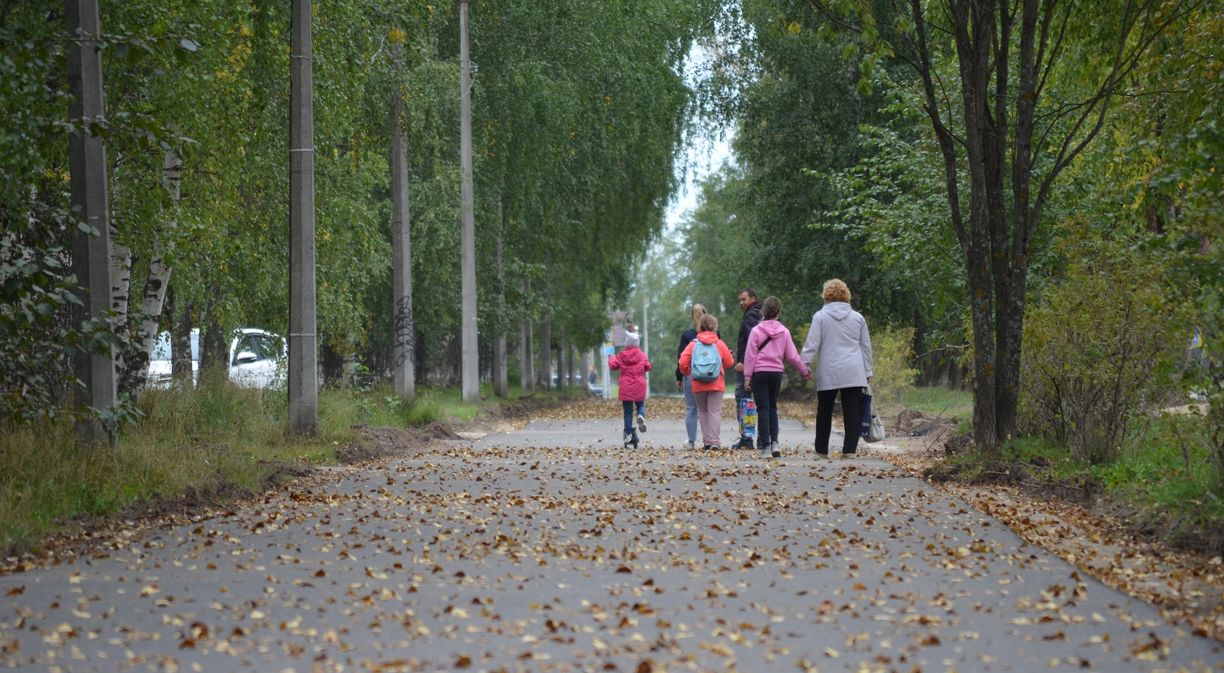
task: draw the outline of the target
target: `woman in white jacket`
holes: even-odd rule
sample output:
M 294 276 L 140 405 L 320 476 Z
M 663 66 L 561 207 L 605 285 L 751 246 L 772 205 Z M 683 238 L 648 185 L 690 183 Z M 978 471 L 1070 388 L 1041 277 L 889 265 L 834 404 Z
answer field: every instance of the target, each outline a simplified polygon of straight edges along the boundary
M 813 367 L 817 384 L 818 398 L 815 449 L 818 457 L 828 459 L 833 407 L 839 393 L 842 404 L 845 434 L 842 452 L 846 458 L 856 454 L 861 418 L 861 407 L 864 389 L 872 380 L 872 348 L 867 324 L 863 316 L 850 307 L 851 294 L 846 284 L 837 278 L 826 282 L 823 287 L 824 307 L 814 315 L 800 358 L 805 362 L 816 360 Z

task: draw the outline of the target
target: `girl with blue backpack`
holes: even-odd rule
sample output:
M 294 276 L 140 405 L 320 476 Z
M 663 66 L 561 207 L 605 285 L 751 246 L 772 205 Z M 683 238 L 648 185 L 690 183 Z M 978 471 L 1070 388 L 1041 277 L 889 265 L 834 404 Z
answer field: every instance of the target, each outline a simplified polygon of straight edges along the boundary
M 734 365 L 734 357 L 727 345 L 717 336 L 718 322 L 714 315 L 706 314 L 700 318 L 698 335 L 681 353 L 678 363 L 681 374 L 690 378 L 692 391 L 696 400 L 699 424 L 701 428 L 704 449 L 720 449 L 721 409 L 726 388 L 724 371 Z

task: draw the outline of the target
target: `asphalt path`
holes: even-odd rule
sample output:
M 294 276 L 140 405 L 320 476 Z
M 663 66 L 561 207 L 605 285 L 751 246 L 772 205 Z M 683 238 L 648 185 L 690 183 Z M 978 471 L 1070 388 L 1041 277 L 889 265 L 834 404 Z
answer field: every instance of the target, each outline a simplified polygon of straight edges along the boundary
M 620 448 L 620 419 L 532 422 L 523 430 L 405 449 L 402 455 L 374 465 L 333 470 L 213 519 L 134 537 L 110 553 L 0 578 L 0 666 L 23 671 L 899 671 L 1224 671 L 1224 645 L 1164 621 L 1157 610 L 1080 574 L 1073 566 L 1026 543 L 997 521 L 868 455 L 851 460 L 818 460 L 812 453 L 810 432 L 784 422 L 782 459 L 761 459 L 752 451 L 684 450 L 681 423 L 652 420 L 638 451 Z

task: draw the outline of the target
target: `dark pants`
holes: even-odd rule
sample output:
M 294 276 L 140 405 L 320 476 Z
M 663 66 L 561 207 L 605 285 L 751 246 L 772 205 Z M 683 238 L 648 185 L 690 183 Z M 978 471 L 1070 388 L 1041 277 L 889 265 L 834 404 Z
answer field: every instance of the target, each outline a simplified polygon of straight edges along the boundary
M 767 447 L 778 441 L 779 427 L 777 401 L 782 381 L 782 372 L 754 372 L 751 378 L 751 389 L 757 408 L 758 420 L 757 431 L 759 447 Z
M 863 387 L 852 387 L 839 389 L 818 391 L 815 450 L 819 453 L 828 454 L 833 410 L 836 398 L 840 393 L 845 429 L 845 437 L 842 451 L 846 454 L 852 454 L 856 452 L 858 441 L 860 437 L 863 393 Z
M 636 405 L 636 413 L 644 416 L 645 410 L 645 403 L 642 399 L 641 401 L 622 401 L 624 416 L 624 431 L 626 434 L 634 432 L 635 417 L 634 410 Z

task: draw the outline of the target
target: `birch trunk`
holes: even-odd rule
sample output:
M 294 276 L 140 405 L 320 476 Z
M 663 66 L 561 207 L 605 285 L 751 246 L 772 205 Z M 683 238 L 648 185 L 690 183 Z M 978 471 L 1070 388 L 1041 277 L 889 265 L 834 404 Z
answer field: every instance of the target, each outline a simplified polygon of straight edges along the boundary
M 109 268 L 111 311 L 110 320 L 113 332 L 120 340 L 128 341 L 130 333 L 129 306 L 131 287 L 132 253 L 129 247 L 120 243 L 113 221 L 110 230 L 111 247 Z M 115 353 L 116 391 L 130 391 L 127 373 L 130 357 L 122 351 Z
M 132 254 L 129 247 L 118 242 L 115 227 L 111 225 L 111 247 L 109 277 L 110 281 L 111 310 L 114 315 L 112 322 L 117 333 L 121 334 L 128 321 L 128 311 L 131 280 Z
M 503 327 L 506 303 L 505 298 L 504 257 L 504 248 L 503 239 L 504 223 L 501 216 L 504 212 L 499 199 L 499 229 L 496 244 L 496 261 L 498 294 L 497 298 L 498 318 L 497 322 L 499 326 L 494 340 L 493 365 L 493 381 L 494 393 L 496 397 L 505 398 L 508 394 L 507 349 L 506 331 Z
M 540 388 L 547 391 L 552 389 L 552 364 L 551 327 L 551 316 L 545 315 L 541 324 L 540 337 Z
M 525 391 L 532 389 L 535 378 L 533 363 L 534 353 L 531 321 L 525 317 L 521 322 L 520 331 L 520 374 L 521 388 Z M 522 292 L 525 304 L 529 307 L 531 303 L 530 294 L 530 281 L 525 279 L 522 283 Z
M 128 362 L 127 368 L 137 387 L 147 380 L 149 363 L 155 348 L 162 314 L 165 308 L 165 300 L 172 269 L 166 262 L 166 257 L 173 252 L 173 235 L 166 244 L 160 235 L 155 231 L 149 272 L 142 295 L 138 326 L 131 356 L 134 361 Z M 167 150 L 164 154 L 162 182 L 170 197 L 173 209 L 181 199 L 180 181 L 181 177 L 181 159 L 174 150 Z M 172 233 L 177 227 L 176 218 L 170 218 L 165 224 L 165 230 Z

